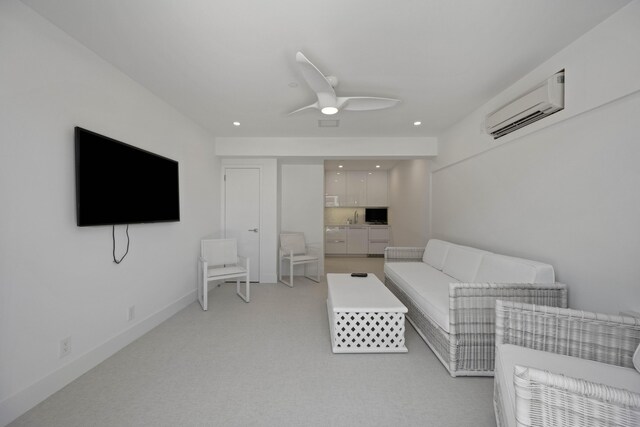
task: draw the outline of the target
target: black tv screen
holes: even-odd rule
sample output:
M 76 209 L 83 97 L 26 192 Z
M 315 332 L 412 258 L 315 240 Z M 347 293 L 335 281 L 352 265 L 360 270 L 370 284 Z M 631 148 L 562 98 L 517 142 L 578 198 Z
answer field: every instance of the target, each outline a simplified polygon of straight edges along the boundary
M 365 222 L 372 223 L 387 224 L 387 208 L 365 208 Z
M 76 200 L 77 226 L 84 226 L 180 221 L 178 162 L 95 133 L 76 126 L 75 131 Z

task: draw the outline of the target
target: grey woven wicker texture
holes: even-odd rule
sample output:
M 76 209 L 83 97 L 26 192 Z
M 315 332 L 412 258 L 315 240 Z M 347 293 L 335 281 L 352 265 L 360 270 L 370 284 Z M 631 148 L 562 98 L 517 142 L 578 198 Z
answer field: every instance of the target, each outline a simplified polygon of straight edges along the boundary
M 543 426 L 562 426 L 607 427 L 615 426 L 626 427 L 636 427 L 640 425 L 640 395 L 629 391 L 545 371 L 516 365 L 514 372 L 514 381 L 516 397 L 516 425 L 520 427 Z
M 550 307 L 507 301 L 499 301 L 496 306 L 496 343 L 512 344 L 524 347 L 577 357 L 625 367 L 633 368 L 633 355 L 640 342 L 640 319 L 561 308 Z
M 385 250 L 385 262 L 418 262 L 422 261 L 425 249 L 424 247 L 386 247 Z

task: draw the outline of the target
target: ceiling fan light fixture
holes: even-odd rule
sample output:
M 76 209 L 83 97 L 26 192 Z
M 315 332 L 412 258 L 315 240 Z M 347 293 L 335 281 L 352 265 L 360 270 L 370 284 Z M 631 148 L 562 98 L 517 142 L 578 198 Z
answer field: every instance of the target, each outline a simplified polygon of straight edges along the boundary
M 321 110 L 322 113 L 326 115 L 332 115 L 337 113 L 338 112 L 338 108 L 334 107 L 323 107 Z

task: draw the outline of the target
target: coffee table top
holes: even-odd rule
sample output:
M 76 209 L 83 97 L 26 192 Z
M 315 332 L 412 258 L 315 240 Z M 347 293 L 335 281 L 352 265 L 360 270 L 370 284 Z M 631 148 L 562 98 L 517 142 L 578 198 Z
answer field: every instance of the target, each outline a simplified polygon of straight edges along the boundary
M 333 312 L 355 311 L 360 312 L 399 312 L 406 313 L 407 309 L 384 285 L 373 273 L 369 273 L 366 278 L 353 277 L 349 274 L 339 274 L 327 273 L 328 295 Z

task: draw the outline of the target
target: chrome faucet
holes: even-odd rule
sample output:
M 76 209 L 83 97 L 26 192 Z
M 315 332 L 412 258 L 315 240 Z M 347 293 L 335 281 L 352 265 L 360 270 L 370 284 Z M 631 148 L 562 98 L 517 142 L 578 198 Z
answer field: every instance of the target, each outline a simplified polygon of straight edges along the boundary
M 353 223 L 356 224 L 358 223 L 358 211 L 356 211 L 358 210 L 354 211 L 353 219 Z

